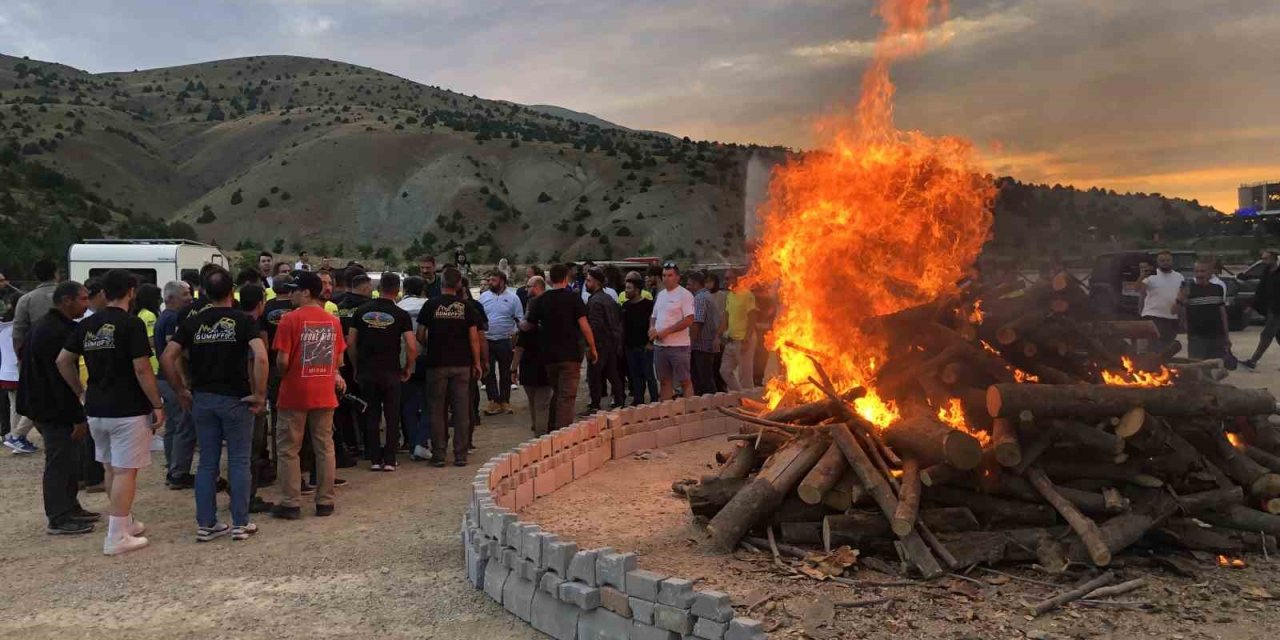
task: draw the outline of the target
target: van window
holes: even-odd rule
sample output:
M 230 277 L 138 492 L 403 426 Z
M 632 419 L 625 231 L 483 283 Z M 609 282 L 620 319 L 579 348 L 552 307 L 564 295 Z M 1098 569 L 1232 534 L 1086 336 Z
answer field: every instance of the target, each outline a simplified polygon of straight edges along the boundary
M 143 283 L 157 284 L 157 273 L 155 269 L 133 268 L 124 269 L 130 272 L 137 276 L 140 284 Z M 89 277 L 103 277 L 111 268 L 92 268 L 89 272 Z

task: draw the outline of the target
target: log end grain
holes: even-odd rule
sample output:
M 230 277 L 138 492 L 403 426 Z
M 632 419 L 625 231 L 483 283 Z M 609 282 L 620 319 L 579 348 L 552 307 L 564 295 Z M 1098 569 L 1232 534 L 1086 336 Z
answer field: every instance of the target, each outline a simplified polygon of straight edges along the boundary
M 976 468 L 981 462 L 982 456 L 982 448 L 980 442 L 970 434 L 959 431 L 954 431 L 946 436 L 943 444 L 947 462 L 958 470 L 968 470 Z

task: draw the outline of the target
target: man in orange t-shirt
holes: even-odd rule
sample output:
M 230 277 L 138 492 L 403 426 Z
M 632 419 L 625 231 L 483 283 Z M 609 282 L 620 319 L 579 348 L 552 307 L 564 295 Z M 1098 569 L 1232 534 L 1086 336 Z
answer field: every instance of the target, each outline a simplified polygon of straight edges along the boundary
M 299 455 L 305 433 L 309 430 L 314 451 L 317 481 L 316 516 L 328 516 L 334 512 L 335 461 L 332 435 L 334 409 L 338 406 L 335 388 L 338 394 L 345 393 L 345 382 L 337 373 L 345 347 L 340 321 L 321 307 L 323 284 L 319 276 L 310 272 L 301 272 L 289 286 L 294 309 L 282 319 L 277 329 L 273 347 L 276 351 L 278 369 L 282 374 L 277 403 L 280 413 L 277 441 L 283 499 L 271 512 L 272 517 L 295 520 L 301 516 L 301 474 Z

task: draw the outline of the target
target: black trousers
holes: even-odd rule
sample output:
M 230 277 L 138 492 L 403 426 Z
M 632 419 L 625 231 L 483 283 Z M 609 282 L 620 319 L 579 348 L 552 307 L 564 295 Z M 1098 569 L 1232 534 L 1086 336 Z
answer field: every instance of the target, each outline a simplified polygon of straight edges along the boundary
M 485 376 L 484 381 L 487 398 L 492 403 L 510 404 L 511 394 L 511 377 L 510 373 L 514 352 L 511 338 L 499 340 L 488 340 L 489 356 L 489 370 Z
M 726 382 L 720 373 L 723 357 L 723 350 L 714 352 L 713 368 L 716 391 L 719 392 L 727 392 L 728 390 Z
M 94 440 L 91 434 L 86 434 L 85 438 L 78 444 L 79 452 L 77 459 L 77 464 L 79 468 L 78 480 L 83 482 L 88 486 L 103 484 L 105 480 L 105 470 L 102 464 L 96 461 L 95 457 L 96 449 Z
M 597 409 L 601 408 L 601 401 L 606 392 L 604 385 L 607 383 L 612 394 L 612 406 L 616 409 L 625 405 L 625 392 L 622 382 L 617 360 L 611 347 L 599 352 L 599 356 L 596 362 L 588 365 L 587 377 L 590 399 L 589 407 Z
M 81 474 L 82 445 L 72 440 L 73 426 L 67 425 L 41 424 L 36 425 L 44 441 L 45 463 L 42 481 L 44 509 L 50 526 L 60 524 L 82 509 L 77 499 L 78 481 Z
M 715 352 L 691 350 L 691 375 L 695 394 L 700 395 L 713 394 L 717 392 L 715 377 Z
M 360 389 L 362 399 L 369 405 L 364 415 L 365 457 L 376 464 L 395 464 L 400 435 L 401 411 L 401 388 L 400 369 L 391 370 L 360 371 Z M 383 419 L 386 426 L 384 435 L 380 436 Z

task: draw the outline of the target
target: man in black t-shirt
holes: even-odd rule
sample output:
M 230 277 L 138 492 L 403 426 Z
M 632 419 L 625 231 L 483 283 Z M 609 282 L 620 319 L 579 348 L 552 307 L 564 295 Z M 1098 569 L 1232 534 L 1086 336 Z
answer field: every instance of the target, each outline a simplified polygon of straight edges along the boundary
M 360 306 L 352 316 L 347 335 L 348 352 L 354 352 L 353 373 L 358 382 L 362 397 L 368 405 L 364 418 L 366 455 L 371 461 L 371 471 L 396 471 L 396 452 L 399 444 L 401 411 L 401 384 L 411 376 L 416 356 L 416 341 L 413 334 L 413 321 L 409 314 L 394 303 L 400 292 L 400 276 L 392 272 L 384 272 L 379 283 L 380 297 Z M 380 440 L 378 427 L 385 418 L 385 436 Z M 406 355 L 402 362 L 402 344 Z
M 1198 260 L 1194 267 L 1194 279 L 1184 285 L 1179 294 L 1180 306 L 1183 310 L 1188 337 L 1188 356 L 1194 360 L 1200 360 L 1223 357 L 1231 348 L 1229 338 L 1224 288 L 1210 281 L 1214 272 L 1214 263 L 1210 260 Z
M 538 304 L 533 305 L 521 330 L 537 329 L 539 334 L 538 350 L 553 390 L 552 410 L 554 414 L 553 430 L 569 426 L 575 414 L 575 406 L 583 353 L 578 339 L 584 339 L 588 347 L 589 361 L 593 364 L 599 359 L 593 334 L 587 319 L 587 311 L 580 294 L 569 288 L 569 267 L 559 263 L 550 269 L 551 289 L 540 296 Z
M 57 357 L 59 372 L 75 394 L 83 397 L 89 428 L 95 443 L 95 459 L 104 465 L 106 487 L 111 503 L 107 534 L 103 547 L 104 554 L 117 555 L 145 547 L 149 541 L 140 535 L 146 528 L 132 517 L 138 469 L 151 465 L 150 446 L 154 430 L 164 422 L 163 406 L 150 361 L 152 350 L 143 320 L 128 312 L 136 295 L 137 278 L 127 271 L 112 269 L 101 280 L 108 303 L 105 308 L 80 322 Z M 78 358 L 84 356 L 88 377 L 88 389 L 83 389 L 79 378 Z
M 465 466 L 471 426 L 469 411 L 470 381 L 481 378 L 482 370 L 478 311 L 459 294 L 463 276 L 456 268 L 449 267 L 443 271 L 443 294 L 424 303 L 418 318 L 417 340 L 426 348 L 426 386 L 429 408 L 432 412 L 432 466 L 444 467 L 450 425 L 446 424 L 446 403 L 453 432 L 454 462 L 456 466 Z
M 336 272 L 335 289 L 331 300 L 337 304 L 337 316 L 341 322 L 344 335 L 352 329 L 352 320 L 358 308 L 372 300 L 372 280 L 360 267 L 350 265 Z M 337 469 L 356 466 L 355 456 L 359 456 L 359 426 L 362 422 L 362 417 L 350 403 L 340 399 L 340 404 L 334 415 L 334 431 Z M 352 371 L 352 363 L 355 357 L 354 350 L 348 349 L 339 371 L 347 384 L 348 393 L 355 396 L 362 396 L 357 380 Z M 339 282 L 345 289 L 339 291 Z
M 244 540 L 257 531 L 257 526 L 249 522 L 251 483 L 250 463 L 255 415 L 265 410 L 267 370 L 267 352 L 256 323 L 250 316 L 234 306 L 234 287 L 231 275 L 222 267 L 208 270 L 202 282 L 209 304 L 184 320 L 166 348 L 161 361 L 164 373 L 183 404 L 190 406 L 195 424 L 200 455 L 197 468 L 195 489 L 198 542 L 205 542 L 230 534 L 233 540 Z M 227 446 L 231 525 L 217 521 L 216 484 L 224 440 Z M 183 350 L 187 353 L 188 376 L 183 376 L 180 370 Z M 185 377 L 191 382 L 188 390 Z

